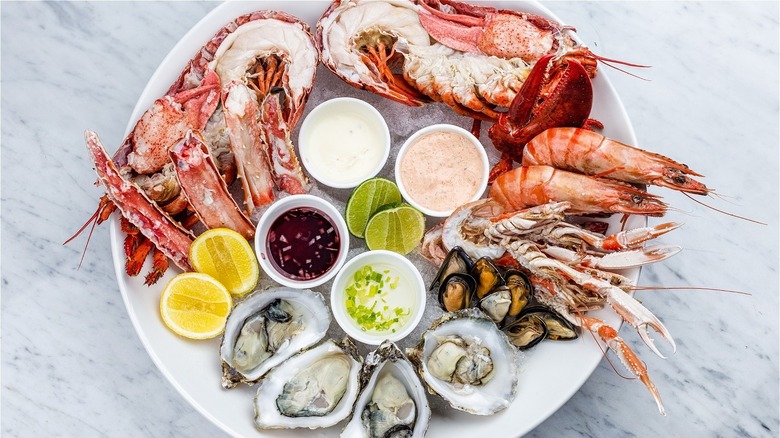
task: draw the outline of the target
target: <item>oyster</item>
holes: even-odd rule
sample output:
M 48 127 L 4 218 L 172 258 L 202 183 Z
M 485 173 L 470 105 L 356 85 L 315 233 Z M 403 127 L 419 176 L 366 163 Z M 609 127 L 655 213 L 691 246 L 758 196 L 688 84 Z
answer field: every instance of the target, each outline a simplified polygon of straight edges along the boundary
M 425 392 L 413 366 L 393 342 L 386 341 L 367 356 L 361 373 L 362 391 L 358 399 L 351 419 L 340 435 L 345 438 L 384 438 L 423 437 L 427 429 L 431 413 Z
M 273 369 L 260 381 L 254 401 L 255 424 L 258 429 L 293 428 L 318 428 L 332 426 L 347 417 L 351 412 L 358 395 L 360 386 L 359 377 L 362 359 L 357 353 L 355 345 L 347 338 L 340 344 L 329 340 L 289 358 L 283 365 Z
M 223 375 L 221 384 L 226 388 L 232 388 L 240 382 L 252 384 L 258 381 L 272 368 L 298 352 L 316 343 L 323 338 L 330 324 L 330 315 L 321 294 L 311 291 L 280 287 L 254 293 L 237 304 L 228 317 L 220 348 Z
M 434 323 L 422 336 L 420 343 L 415 347 L 407 350 L 407 355 L 416 366 L 419 374 L 432 394 L 437 394 L 447 401 L 454 408 L 478 415 L 490 415 L 505 409 L 514 400 L 517 384 L 516 350 L 491 319 L 478 309 L 472 308 L 445 315 Z

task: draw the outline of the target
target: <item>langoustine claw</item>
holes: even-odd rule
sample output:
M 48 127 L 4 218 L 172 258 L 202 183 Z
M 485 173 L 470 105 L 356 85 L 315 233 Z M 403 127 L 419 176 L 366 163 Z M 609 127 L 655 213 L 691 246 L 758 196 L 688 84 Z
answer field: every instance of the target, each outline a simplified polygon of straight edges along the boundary
M 206 144 L 192 131 L 188 131 L 183 139 L 168 152 L 176 167 L 176 173 L 190 205 L 203 223 L 208 228 L 226 227 L 235 230 L 249 240 L 254 236 L 255 227 L 251 222 L 241 211 L 229 192 L 227 185 L 220 175 L 208 151 Z
M 122 177 L 115 165 L 109 157 L 96 134 L 91 131 L 86 131 L 85 137 L 89 152 L 95 165 L 95 170 L 106 189 L 106 193 L 111 200 L 119 209 L 125 218 L 138 228 L 140 232 L 184 270 L 192 270 L 189 260 L 189 249 L 194 238 L 190 232 L 182 228 L 155 204 L 149 200 L 143 192 L 133 183 Z

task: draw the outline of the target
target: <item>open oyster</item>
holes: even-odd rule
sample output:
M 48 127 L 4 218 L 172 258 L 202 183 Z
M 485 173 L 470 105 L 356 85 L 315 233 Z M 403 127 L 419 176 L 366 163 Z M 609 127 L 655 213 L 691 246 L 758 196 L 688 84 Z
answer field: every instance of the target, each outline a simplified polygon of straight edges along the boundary
M 352 417 L 340 435 L 344 438 L 386 438 L 423 437 L 428 427 L 431 411 L 422 385 L 412 365 L 394 343 L 386 341 L 367 356 L 361 372 L 362 391 L 355 405 Z
M 354 344 L 347 337 L 341 344 L 329 340 L 289 358 L 284 364 L 273 369 L 260 381 L 254 401 L 255 417 L 255 424 L 258 429 L 297 428 L 318 428 L 332 426 L 345 418 L 349 415 L 358 396 L 360 384 L 359 379 L 362 359 L 358 354 Z
M 453 313 L 446 314 L 434 323 L 422 336 L 421 342 L 414 348 L 407 349 L 407 355 L 416 366 L 430 393 L 439 395 L 457 409 L 478 415 L 490 415 L 505 409 L 513 400 L 516 394 L 517 378 L 516 348 L 512 346 L 508 339 L 482 311 L 472 308 Z
M 320 341 L 324 336 L 330 324 L 330 314 L 321 294 L 310 291 L 281 287 L 262 291 L 255 292 L 237 304 L 231 312 L 228 318 L 220 349 L 223 373 L 222 384 L 224 388 L 232 388 L 240 382 L 251 384 L 256 383 L 272 368 L 298 352 Z

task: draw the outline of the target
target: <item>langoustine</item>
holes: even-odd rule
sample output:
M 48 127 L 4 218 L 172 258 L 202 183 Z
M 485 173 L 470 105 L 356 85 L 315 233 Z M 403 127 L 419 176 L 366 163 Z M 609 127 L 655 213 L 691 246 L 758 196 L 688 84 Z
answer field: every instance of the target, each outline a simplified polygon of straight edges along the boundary
M 100 178 L 108 190 L 92 220 L 101 223 L 116 208 L 137 227 L 140 234 L 128 248 L 140 247 L 144 237 L 182 268 L 189 271 L 187 244 L 181 237 L 168 244 L 169 235 L 157 235 L 143 214 L 152 214 L 156 222 L 171 223 L 191 240 L 194 236 L 188 231 L 199 219 L 206 227 L 225 226 L 240 231 L 247 239 L 252 237 L 254 228 L 248 218 L 255 209 L 274 200 L 274 188 L 292 193 L 302 193 L 308 189 L 308 181 L 300 168 L 289 135 L 302 114 L 304 106 L 313 85 L 319 54 L 307 24 L 287 13 L 276 11 L 257 11 L 237 18 L 217 32 L 196 54 L 164 96 L 156 101 L 143 115 L 110 161 L 120 178 Z M 186 136 L 192 142 L 199 141 L 212 157 L 189 162 L 186 167 L 176 166 L 168 152 Z M 211 197 L 211 189 L 223 194 L 221 185 L 231 183 L 237 176 L 241 179 L 245 197 L 245 214 L 238 211 L 230 195 Z M 106 155 L 95 134 L 87 131 L 91 156 L 98 167 L 95 157 Z M 116 196 L 123 190 L 143 194 L 121 200 Z M 147 279 L 147 284 L 153 284 L 165 270 L 155 266 L 155 276 Z M 196 187 L 194 181 L 210 180 L 214 187 Z M 215 165 L 218 169 L 220 184 L 213 178 Z M 209 196 L 209 199 L 192 199 L 193 196 Z M 122 189 L 110 184 L 124 184 Z M 165 214 L 160 220 L 158 210 Z
M 454 250 L 461 250 L 474 259 L 487 257 L 515 267 L 528 277 L 533 287 L 535 299 L 556 312 L 570 322 L 600 337 L 633 375 L 641 380 L 651 393 L 661 413 L 665 412 L 659 393 L 642 362 L 613 328 L 608 326 L 605 322 L 587 315 L 587 311 L 608 304 L 622 318 L 636 329 L 640 337 L 653 352 L 664 358 L 650 337 L 647 328 L 652 328 L 676 349 L 673 338 L 661 321 L 628 293 L 633 287 L 630 280 L 593 262 L 608 258 L 606 265 L 610 270 L 658 262 L 674 255 L 680 249 L 661 246 L 643 247 L 643 243 L 676 229 L 680 224 L 669 223 L 643 229 L 623 231 L 614 236 L 604 236 L 563 221 L 571 206 L 568 202 L 546 204 L 514 212 L 508 212 L 497 202 L 491 199 L 482 199 L 460 207 L 439 226 L 432 229 L 426 234 L 422 255 L 438 266 L 444 261 L 442 255 Z M 613 246 L 604 242 L 620 242 Z
M 446 103 L 459 113 L 482 120 L 497 121 L 501 113 L 497 108 L 508 108 L 516 97 L 534 64 L 546 55 L 555 54 L 556 63 L 564 59 L 585 66 L 590 76 L 594 75 L 598 58 L 585 48 L 577 45 L 567 33 L 570 28 L 533 14 L 471 5 L 454 1 L 366 0 L 357 1 L 335 0 L 318 21 L 317 36 L 325 66 L 352 86 L 366 89 L 405 104 L 419 106 L 430 100 Z M 400 73 L 393 72 L 393 66 L 400 63 Z

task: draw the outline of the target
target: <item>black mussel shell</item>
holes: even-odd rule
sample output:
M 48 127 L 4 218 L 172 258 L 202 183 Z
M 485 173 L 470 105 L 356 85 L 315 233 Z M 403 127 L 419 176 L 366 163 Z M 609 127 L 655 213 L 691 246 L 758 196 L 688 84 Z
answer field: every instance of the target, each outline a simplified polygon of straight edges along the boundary
M 458 311 L 470 307 L 473 300 L 476 284 L 475 279 L 469 275 L 464 273 L 454 273 L 447 276 L 440 286 L 438 292 L 439 302 L 443 310 L 450 312 Z
M 577 338 L 578 334 L 574 325 L 553 310 L 545 306 L 537 305 L 538 306 L 527 307 L 521 314 L 521 319 L 530 316 L 535 316 L 543 320 L 548 330 L 547 338 L 553 340 L 572 340 Z
M 457 273 L 465 274 L 469 272 L 473 266 L 473 262 L 469 256 L 459 247 L 456 246 L 448 253 L 431 284 L 429 290 L 434 291 L 439 290 L 444 280 L 452 274 Z
M 527 306 L 532 294 L 533 289 L 531 284 L 527 277 L 519 271 L 511 269 L 504 274 L 506 288 L 507 286 L 511 294 L 511 304 L 507 316 L 514 317 L 520 314 L 523 309 Z
M 494 287 L 484 298 L 479 301 L 479 306 L 492 320 L 498 324 L 500 324 L 507 316 L 512 304 L 512 300 L 511 293 L 508 287 L 504 285 Z
M 542 318 L 534 314 L 529 314 L 522 317 L 503 329 L 514 346 L 522 350 L 530 348 L 542 341 L 548 334 L 548 330 Z
M 477 282 L 477 291 L 476 289 L 477 298 L 482 299 L 487 295 L 497 286 L 505 284 L 503 278 L 499 270 L 491 260 L 485 256 L 476 261 L 470 272 Z

